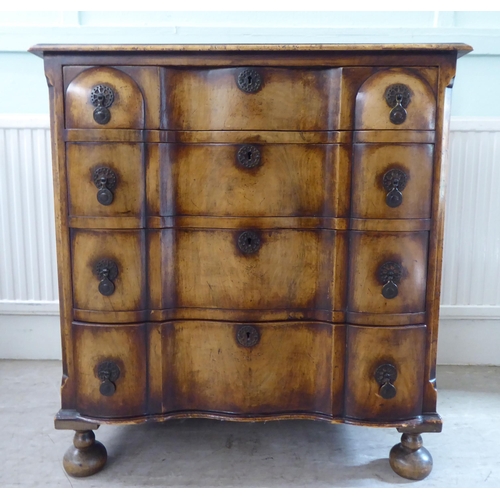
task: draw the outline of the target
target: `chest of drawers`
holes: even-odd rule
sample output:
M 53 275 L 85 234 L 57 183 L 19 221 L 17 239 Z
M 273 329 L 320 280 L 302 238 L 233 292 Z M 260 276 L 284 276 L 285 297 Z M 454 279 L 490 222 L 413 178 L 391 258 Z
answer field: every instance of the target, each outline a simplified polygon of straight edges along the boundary
M 147 422 L 195 416 L 238 421 L 258 421 L 288 418 L 319 419 L 337 423 L 393 427 L 404 434 L 390 454 L 391 467 L 402 476 L 419 480 L 431 472 L 432 458 L 422 444 L 421 432 L 440 432 L 442 422 L 436 411 L 435 369 L 442 249 L 445 167 L 450 97 L 457 57 L 472 49 L 464 44 L 444 45 L 180 46 L 36 46 L 31 51 L 44 57 L 50 91 L 63 356 L 62 407 L 56 418 L 56 428 L 77 431 L 63 462 L 69 475 L 91 475 L 105 466 L 106 450 L 92 432 L 102 424 Z

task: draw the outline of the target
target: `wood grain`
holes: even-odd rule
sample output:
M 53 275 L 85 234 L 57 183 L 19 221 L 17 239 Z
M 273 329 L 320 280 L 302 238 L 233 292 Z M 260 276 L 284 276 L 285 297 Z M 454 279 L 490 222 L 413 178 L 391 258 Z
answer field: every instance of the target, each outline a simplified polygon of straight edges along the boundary
M 108 129 L 68 129 L 64 131 L 65 141 L 80 142 L 98 141 L 107 142 L 118 142 L 123 141 L 157 143 L 188 143 L 214 144 L 229 143 L 288 144 L 351 144 L 352 130 L 332 131 L 243 131 L 235 130 L 213 131 L 191 131 Z M 408 137 L 418 139 L 421 135 L 413 130 Z M 434 132 L 425 132 L 425 138 L 433 137 Z M 409 142 L 429 142 L 429 138 L 425 141 L 417 140 Z
M 431 226 L 431 219 L 366 219 L 350 218 L 350 229 L 358 231 L 366 231 L 401 232 L 417 231 L 430 230 Z
M 434 184 L 432 199 L 433 218 L 431 232 L 432 237 L 429 243 L 429 253 L 428 280 L 426 303 L 428 314 L 427 321 L 429 328 L 429 334 L 426 347 L 424 412 L 435 412 L 437 404 L 436 373 L 437 346 L 438 340 L 439 319 L 443 250 L 445 201 L 447 173 L 449 166 L 448 150 L 449 134 L 449 124 L 451 112 L 451 91 L 455 76 L 456 60 L 452 59 L 444 63 L 440 69 L 439 84 L 439 94 L 437 122 L 438 135 L 435 153 Z
M 65 96 L 65 115 L 67 128 L 122 129 L 143 129 L 145 124 L 144 109 L 144 100 L 141 92 L 134 80 L 123 72 L 113 68 L 93 68 L 82 72 L 68 85 Z M 110 87 L 114 94 L 114 100 L 109 109 L 111 116 L 110 121 L 104 125 L 97 123 L 93 117 L 95 107 L 91 102 L 91 92 L 94 86 L 101 84 Z
M 342 347 L 337 348 L 336 330 L 344 328 L 324 323 L 310 323 L 298 322 L 253 324 L 260 334 L 260 341 L 254 347 L 243 347 L 236 341 L 236 334 L 243 325 L 215 322 L 174 322 L 153 330 L 152 335 L 161 336 L 161 340 L 152 341 L 161 349 L 162 373 L 155 372 L 161 377 L 163 390 L 163 413 L 189 408 L 193 410 L 229 412 L 235 414 L 258 414 L 280 412 L 312 412 L 332 415 L 333 406 L 342 395 L 332 391 L 334 361 L 342 366 Z M 337 376 L 342 372 L 338 369 Z
M 353 143 L 406 143 L 410 144 L 419 143 L 431 144 L 435 143 L 436 131 L 408 130 L 399 130 L 395 131 L 391 130 L 361 130 L 353 132 Z
M 450 90 L 457 57 L 471 48 L 462 44 L 378 45 L 317 45 L 35 47 L 32 52 L 44 54 L 50 91 L 63 352 L 62 427 L 86 431 L 99 423 L 125 423 L 196 417 L 253 421 L 287 418 L 307 418 L 368 425 L 440 431 L 436 407 L 435 373 L 444 206 L 444 175 Z M 112 205 L 95 204 L 96 189 L 89 176 L 98 161 L 105 161 L 117 169 L 119 180 Z M 124 370 L 116 395 L 103 401 L 94 369 L 98 360 L 113 356 Z M 412 93 L 404 124 L 392 125 L 384 94 L 389 84 L 408 84 Z M 95 84 L 109 84 L 116 93 L 109 124 L 102 126 L 93 121 L 90 90 Z M 398 260 L 405 270 L 396 299 L 383 299 L 376 271 L 385 260 Z M 400 208 L 388 208 L 380 176 L 397 165 L 409 175 Z M 91 267 L 103 256 L 118 260 L 120 271 L 114 294 L 106 298 L 97 291 L 99 281 Z M 372 373 L 379 362 L 392 362 L 398 367 L 397 396 L 389 401 L 381 399 Z M 251 66 L 261 72 L 264 84 L 254 95 L 243 92 L 235 85 L 238 72 Z M 234 159 L 243 143 L 260 147 L 263 161 L 253 170 L 243 170 Z M 236 345 L 234 334 L 239 325 L 254 324 L 263 333 L 259 344 L 249 349 Z M 254 254 L 244 254 L 237 248 L 237 236 L 246 229 L 258 233 L 262 244 Z
M 277 68 L 254 68 L 262 75 L 262 87 L 257 93 L 246 93 L 238 88 L 237 81 L 239 73 L 246 69 L 244 66 L 233 68 L 185 70 L 169 68 L 164 69 L 165 120 L 161 127 L 171 130 L 338 130 L 338 102 L 339 104 L 341 69 L 304 70 L 297 69 L 293 70 Z
M 298 230 L 261 230 L 257 232 L 261 241 L 260 249 L 251 255 L 240 252 L 237 241 L 241 231 L 223 230 L 179 230 L 175 234 L 175 260 L 169 263 L 175 270 L 177 305 L 184 307 L 204 307 L 220 309 L 267 309 L 302 308 L 331 310 L 335 309 L 334 299 L 333 268 L 335 245 L 335 232 L 327 230 L 316 231 Z
M 471 51 L 473 47 L 462 43 L 420 43 L 414 44 L 386 43 L 382 44 L 360 43 L 356 44 L 190 44 L 186 45 L 174 44 L 109 44 L 105 46 L 99 45 L 64 44 L 37 44 L 28 50 L 37 55 L 43 55 L 53 52 L 77 53 L 112 52 L 138 53 L 143 56 L 151 52 L 213 52 L 230 52 L 281 51 L 298 53 L 312 51 L 357 52 L 415 52 L 426 51 L 431 55 L 438 51 L 448 51 L 453 58 L 457 51 L 459 57 Z
M 52 167 L 54 187 L 54 205 L 56 248 L 58 267 L 58 286 L 61 333 L 62 362 L 61 401 L 62 405 L 68 408 L 75 408 L 76 388 L 74 376 L 73 339 L 72 337 L 73 299 L 71 268 L 70 233 L 67 217 L 68 213 L 67 176 L 64 139 L 63 135 L 64 127 L 64 102 L 62 68 L 62 62 L 60 58 L 52 55 L 45 59 L 45 74 L 49 89 L 50 103 L 51 147 Z
M 428 232 L 421 232 L 407 233 L 362 232 L 352 231 L 350 238 L 350 245 L 348 311 L 364 313 L 372 313 L 391 314 L 424 312 L 425 308 Z M 383 285 L 378 278 L 378 268 L 386 262 L 395 262 L 401 265 L 404 273 L 398 286 L 398 294 L 395 298 L 387 299 L 381 294 Z
M 145 112 L 145 127 L 149 129 L 159 129 L 160 116 L 162 112 L 160 98 L 160 68 L 143 66 L 132 66 L 120 65 L 117 69 L 131 77 L 134 82 L 139 88 L 144 98 Z M 65 90 L 71 82 L 74 79 L 81 73 L 92 68 L 92 66 L 73 65 L 64 67 Z
M 118 217 L 143 216 L 145 209 L 145 192 L 143 150 L 143 145 L 139 143 L 67 143 L 66 148 L 66 158 L 68 173 L 69 215 L 74 216 L 97 217 Z M 117 177 L 116 187 L 112 189 L 113 195 L 113 202 L 109 205 L 103 205 L 97 201 L 98 189 L 94 182 L 94 172 L 101 167 L 111 168 Z
M 435 126 L 436 102 L 434 94 L 430 86 L 418 73 L 404 69 L 391 69 L 378 71 L 361 86 L 356 98 L 355 126 L 356 130 L 375 129 L 408 130 L 433 130 Z M 394 84 L 403 84 L 410 88 L 411 101 L 407 108 L 407 118 L 402 124 L 398 125 L 392 123 L 389 118 L 391 110 L 385 99 L 386 88 Z
M 160 414 L 150 414 L 133 417 L 115 418 L 104 418 L 84 416 L 74 410 L 60 410 L 56 416 L 55 423 L 56 429 L 70 430 L 75 427 L 80 429 L 97 428 L 101 425 L 118 425 L 129 424 L 162 423 L 170 420 L 203 418 L 221 421 L 241 422 L 245 423 L 278 421 L 287 420 L 316 420 L 336 424 L 345 423 L 350 425 L 363 426 L 377 428 L 395 429 L 399 432 L 442 432 L 442 418 L 436 413 L 428 413 L 414 417 L 390 421 L 377 421 L 366 419 L 355 419 L 347 417 L 331 417 L 316 413 L 292 412 L 283 412 L 271 414 L 257 415 L 234 414 L 217 412 L 191 411 L 182 411 Z
M 222 144 L 212 145 L 160 145 L 160 153 L 156 163 L 149 162 L 151 184 L 150 197 L 152 210 L 159 208 L 159 215 L 176 215 L 224 217 L 306 217 L 311 216 L 334 217 L 344 217 L 348 215 L 349 199 L 345 188 L 348 184 L 349 158 L 347 147 L 338 146 L 285 144 L 255 145 L 250 142 L 231 145 Z M 255 147 L 260 158 L 258 164 L 250 168 L 243 166 L 238 159 L 239 150 L 247 146 Z
M 367 327 L 347 326 L 346 390 L 345 413 L 347 417 L 385 421 L 410 418 L 422 414 L 422 380 L 424 369 L 424 359 L 426 336 L 426 326 L 415 326 L 399 328 Z M 393 365 L 397 371 L 397 378 L 393 385 L 397 388 L 396 396 L 391 399 L 385 399 L 379 395 L 380 387 L 374 376 L 377 367 L 387 363 Z
M 75 373 L 77 388 L 77 402 L 76 410 L 84 415 L 104 417 L 120 417 L 141 415 L 147 413 L 146 370 L 147 363 L 146 352 L 146 330 L 145 325 L 94 325 L 74 323 L 73 327 L 75 362 Z M 97 366 L 104 361 L 112 361 L 118 365 L 121 374 L 116 381 L 116 392 L 111 396 L 104 396 L 99 392 L 101 381 L 97 375 Z
M 74 308 L 114 313 L 121 311 L 138 311 L 146 309 L 147 305 L 145 266 L 146 252 L 144 232 L 131 230 L 115 231 L 97 231 L 73 229 L 71 233 L 72 239 L 72 267 L 74 302 Z M 95 271 L 96 264 L 103 259 L 110 259 L 118 265 L 118 276 L 113 282 L 115 286 L 115 292 L 109 296 L 105 296 L 100 293 L 98 288 L 100 280 Z M 100 316 L 100 321 L 106 322 L 106 314 Z
M 171 228 L 226 229 L 239 229 L 243 230 L 249 227 L 260 229 L 324 229 L 345 230 L 349 229 L 349 225 L 350 219 L 346 218 L 326 217 L 223 217 L 201 216 L 149 216 L 146 220 L 147 227 L 152 229 Z M 404 229 L 398 228 L 394 230 L 408 230 L 408 226 Z M 408 225 L 408 220 L 403 223 Z M 104 223 L 101 218 L 100 223 Z M 81 217 L 79 221 L 81 224 Z
M 403 145 L 369 144 L 355 144 L 353 148 L 352 197 L 352 206 L 351 215 L 356 218 L 393 219 L 420 219 L 431 218 L 431 203 L 433 160 L 433 146 L 428 144 Z M 397 207 L 392 207 L 387 204 L 386 199 L 388 192 L 383 185 L 383 177 L 389 171 L 395 169 L 402 171 L 406 177 L 406 185 L 401 192 L 403 202 Z

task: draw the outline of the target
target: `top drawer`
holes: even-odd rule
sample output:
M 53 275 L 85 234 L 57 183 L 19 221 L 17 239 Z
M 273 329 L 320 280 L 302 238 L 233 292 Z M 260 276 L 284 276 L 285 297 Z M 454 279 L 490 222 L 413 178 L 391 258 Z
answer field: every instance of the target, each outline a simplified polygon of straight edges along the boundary
M 160 120 L 160 101 L 159 68 L 155 67 L 135 66 L 120 66 L 116 67 L 96 66 L 65 66 L 63 70 L 65 90 L 65 119 L 66 129 L 158 129 Z
M 339 109 L 342 69 L 303 69 L 248 67 L 212 69 L 192 68 L 188 70 L 168 68 L 164 69 L 163 95 L 165 102 L 165 112 L 162 117 L 161 128 L 175 130 L 281 130 L 287 131 L 310 130 L 335 130 L 339 128 Z
M 188 68 L 132 66 L 64 66 L 65 98 L 65 121 L 67 129 L 139 129 L 183 131 L 323 131 L 346 130 L 353 128 L 351 113 L 354 107 L 354 130 L 431 130 L 435 129 L 436 101 L 434 92 L 438 71 L 434 68 L 356 68 L 346 72 L 341 68 L 288 68 L 278 67 Z
M 436 118 L 436 99 L 431 82 L 435 82 L 437 78 L 437 70 L 433 68 L 399 68 L 385 69 L 381 68 L 376 70 L 373 75 L 364 82 L 357 93 L 355 108 L 355 130 L 434 130 Z

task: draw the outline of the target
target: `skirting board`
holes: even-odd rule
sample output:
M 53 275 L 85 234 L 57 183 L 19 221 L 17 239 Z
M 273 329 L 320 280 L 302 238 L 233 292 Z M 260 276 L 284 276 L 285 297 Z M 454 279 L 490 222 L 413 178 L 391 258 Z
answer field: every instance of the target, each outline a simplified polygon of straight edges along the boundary
M 62 359 L 60 335 L 60 319 L 59 315 L 40 315 L 30 314 L 29 316 L 17 314 L 2 314 L 0 317 L 0 359 Z
M 500 366 L 500 319 L 441 319 L 440 326 L 438 352 L 438 364 L 455 365 L 493 365 Z M 0 359 L 61 359 L 60 332 L 59 315 L 39 315 L 1 314 L 0 319 Z
M 500 366 L 500 319 L 441 319 L 439 328 L 438 351 L 437 363 L 444 365 L 485 365 Z

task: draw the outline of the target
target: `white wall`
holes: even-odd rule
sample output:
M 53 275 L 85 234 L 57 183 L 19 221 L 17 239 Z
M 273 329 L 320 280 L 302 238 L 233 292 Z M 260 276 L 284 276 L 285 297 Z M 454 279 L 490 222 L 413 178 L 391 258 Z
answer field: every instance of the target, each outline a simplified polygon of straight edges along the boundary
M 42 60 L 25 52 L 34 43 L 339 43 L 362 42 L 462 42 L 473 45 L 475 52 L 459 60 L 452 107 L 451 163 L 446 224 L 439 362 L 463 364 L 500 364 L 500 161 L 500 100 L 496 96 L 500 83 L 500 12 L 327 12 L 264 12 L 201 13 L 171 12 L 137 12 L 107 13 L 87 12 L 2 12 L 0 16 L 0 62 L 2 69 L 0 95 L 10 97 L 2 100 L 0 120 L 0 330 L 0 358 L 60 358 L 51 183 L 47 127 L 48 97 Z
M 230 12 L 73 12 L 0 12 L 0 65 L 2 72 L 0 83 L 0 95 L 9 95 L 10 99 L 2 100 L 1 113 L 48 113 L 48 100 L 42 60 L 26 52 L 29 47 L 38 43 L 304 43 L 382 43 L 389 42 L 413 43 L 464 42 L 473 46 L 475 51 L 459 61 L 452 108 L 452 116 L 500 116 L 500 99 L 491 99 L 491 90 L 500 88 L 500 12 Z

